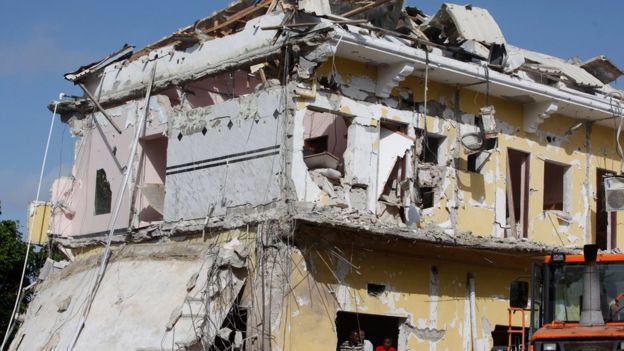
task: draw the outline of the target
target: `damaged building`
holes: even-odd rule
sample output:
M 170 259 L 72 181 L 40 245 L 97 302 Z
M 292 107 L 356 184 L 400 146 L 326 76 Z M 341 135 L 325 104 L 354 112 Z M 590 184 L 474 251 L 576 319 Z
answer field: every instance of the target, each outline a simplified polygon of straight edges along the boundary
M 364 329 L 375 345 L 390 337 L 399 350 L 489 350 L 496 345 L 507 345 L 509 283 L 527 276 L 538 257 L 555 250 L 573 251 L 587 243 L 597 243 L 604 250 L 617 250 L 624 242 L 617 239 L 623 220 L 604 206 L 604 176 L 622 173 L 622 149 L 614 147 L 621 127 L 623 94 L 609 85 L 623 72 L 603 55 L 584 61 L 562 59 L 512 46 L 488 10 L 468 5 L 445 4 L 431 16 L 401 1 L 345 0 L 241 0 L 140 50 L 129 46 L 64 76 L 84 91 L 84 96 L 50 104 L 77 139 L 71 176 L 57 179 L 52 186 L 44 241 L 67 258 L 64 262 L 47 261 L 26 314 L 21 315 L 10 350 L 335 350 L 352 330 Z

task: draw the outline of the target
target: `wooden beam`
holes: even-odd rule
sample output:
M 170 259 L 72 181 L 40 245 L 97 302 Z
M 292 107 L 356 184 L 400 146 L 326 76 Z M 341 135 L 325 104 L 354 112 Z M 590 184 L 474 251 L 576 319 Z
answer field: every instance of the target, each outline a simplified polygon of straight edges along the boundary
M 272 0 L 266 13 L 268 14 L 274 11 L 277 5 L 279 0 Z
M 304 22 L 302 23 L 297 23 L 280 25 L 263 27 L 260 29 L 265 30 L 277 30 L 285 28 L 290 28 L 309 27 L 316 26 L 322 22 Z M 363 20 L 349 20 L 333 21 L 333 23 L 338 24 L 358 24 L 367 23 L 367 20 L 361 19 Z
M 377 1 L 352 10 L 345 13 L 340 16 L 345 17 L 351 17 L 365 12 L 369 10 L 377 7 L 392 1 L 395 1 L 393 0 L 377 0 Z
M 261 3 L 255 6 L 251 6 L 240 11 L 231 17 L 220 23 L 215 23 L 215 25 L 203 31 L 207 34 L 217 31 L 230 25 L 235 23 L 244 18 L 270 5 L 271 0 L 263 0 Z

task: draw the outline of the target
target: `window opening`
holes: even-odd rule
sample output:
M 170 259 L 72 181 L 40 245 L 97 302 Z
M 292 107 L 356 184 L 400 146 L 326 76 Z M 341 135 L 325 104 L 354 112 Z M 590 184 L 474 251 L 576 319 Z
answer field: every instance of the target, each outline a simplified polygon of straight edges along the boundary
M 112 194 L 110 184 L 107 178 L 106 172 L 102 169 L 98 169 L 96 172 L 95 197 L 94 203 L 95 211 L 95 215 L 107 214 L 111 212 L 111 208 Z

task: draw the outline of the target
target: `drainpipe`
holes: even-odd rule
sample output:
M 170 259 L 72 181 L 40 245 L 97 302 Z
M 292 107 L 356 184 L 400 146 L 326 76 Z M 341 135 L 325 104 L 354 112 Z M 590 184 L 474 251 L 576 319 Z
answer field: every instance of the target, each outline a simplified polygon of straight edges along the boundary
M 585 267 L 583 283 L 583 295 L 580 325 L 585 326 L 601 326 L 605 324 L 600 306 L 600 280 L 598 266 L 596 261 L 598 249 L 596 244 L 584 245 L 584 253 Z

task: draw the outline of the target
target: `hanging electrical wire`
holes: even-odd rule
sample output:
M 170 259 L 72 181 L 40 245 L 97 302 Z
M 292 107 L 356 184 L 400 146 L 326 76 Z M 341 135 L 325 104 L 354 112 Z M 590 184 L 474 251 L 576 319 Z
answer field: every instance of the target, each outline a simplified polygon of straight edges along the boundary
M 424 88 L 424 127 L 424 131 L 422 141 L 421 153 L 425 153 L 426 148 L 428 148 L 428 139 L 427 141 L 428 135 L 427 119 L 428 111 L 428 100 L 429 78 L 429 51 L 425 49 L 425 59 L 426 57 L 425 65 Z
M 94 283 L 88 296 L 84 307 L 83 312 L 78 324 L 75 329 L 73 338 L 67 348 L 68 351 L 72 351 L 76 344 L 83 328 L 96 295 L 105 273 L 110 255 L 113 234 L 115 230 L 115 226 L 123 200 L 125 191 L 127 187 L 136 155 L 137 147 L 142 128 L 147 118 L 149 111 L 149 101 L 151 93 L 157 65 L 157 61 L 155 61 L 152 70 L 150 80 L 146 88 L 146 92 L 144 109 L 137 124 L 135 133 L 126 169 L 118 194 L 117 200 L 109 225 L 109 231 L 107 236 L 106 245 L 100 261 L 98 272 Z
M 23 298 L 23 284 L 25 277 L 26 270 L 28 265 L 28 260 L 32 243 L 30 235 L 28 235 L 26 251 L 24 258 L 20 280 L 14 306 L 7 327 L 0 350 L 4 350 L 13 329 L 16 315 L 17 315 L 19 306 Z M 51 118 L 50 125 L 39 176 L 36 194 L 35 201 L 39 202 L 47 158 L 50 146 L 52 134 L 54 127 L 58 105 L 66 96 L 63 92 L 59 96 L 59 101 L 54 101 L 54 106 L 53 113 Z M 31 212 L 28 216 L 32 216 Z
M 620 175 L 624 174 L 624 151 L 620 140 L 621 138 L 621 133 L 624 126 L 624 108 L 622 105 L 621 101 L 624 100 L 624 95 L 617 91 L 613 91 L 608 94 L 610 100 L 611 110 L 614 119 L 618 119 L 615 139 L 616 145 L 616 150 L 621 159 L 620 168 Z M 614 96 L 618 97 L 617 101 L 615 101 Z

